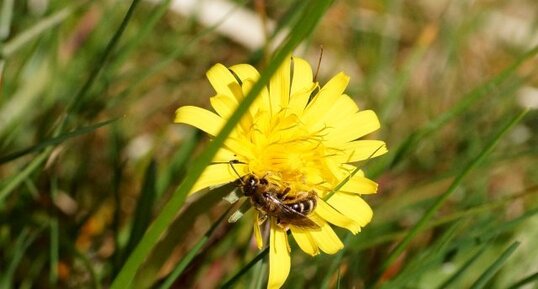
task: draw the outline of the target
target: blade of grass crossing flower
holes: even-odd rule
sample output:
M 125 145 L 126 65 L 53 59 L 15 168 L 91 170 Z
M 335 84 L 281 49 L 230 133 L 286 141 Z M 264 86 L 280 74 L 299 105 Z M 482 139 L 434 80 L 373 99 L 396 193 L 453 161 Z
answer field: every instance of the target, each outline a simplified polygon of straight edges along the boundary
M 538 46 L 537 46 L 523 54 L 505 69 L 484 83 L 463 96 L 459 102 L 447 111 L 427 123 L 428 124 L 414 133 L 410 134 L 395 151 L 389 167 L 393 167 L 401 161 L 405 155 L 423 139 L 432 133 L 439 130 L 439 129 L 457 116 L 464 112 L 471 107 L 471 105 L 483 97 L 494 91 L 510 77 L 515 75 L 516 70 L 529 59 L 536 55 L 538 52 Z
M 97 129 L 112 123 L 118 120 L 118 118 L 112 119 L 76 129 L 71 132 L 63 133 L 57 136 L 40 142 L 35 145 L 29 147 L 0 157 L 0 165 L 28 154 L 34 152 L 44 149 L 44 148 L 62 143 L 67 140 L 75 137 L 90 133 Z
M 187 253 L 181 260 L 177 265 L 175 269 L 171 272 L 164 282 L 158 289 L 167 289 L 171 287 L 176 279 L 182 274 L 185 269 L 190 263 L 206 243 L 214 231 L 221 223 L 229 212 L 230 208 L 224 212 L 212 225 L 207 231 L 204 235 Z
M 111 285 L 111 289 L 128 288 L 136 272 L 144 260 L 158 240 L 160 235 L 165 231 L 172 221 L 177 212 L 181 208 L 188 193 L 195 183 L 205 168 L 211 161 L 228 136 L 261 91 L 269 82 L 270 78 L 299 43 L 309 35 L 332 1 L 324 0 L 326 1 L 318 1 L 307 7 L 302 16 L 302 20 L 293 27 L 289 36 L 275 55 L 272 61 L 249 92 L 237 107 L 219 133 L 202 153 L 194 162 L 189 172 L 182 183 L 173 194 L 171 198 L 157 217 L 146 233 L 143 238 Z
M 514 242 L 488 267 L 470 287 L 470 289 L 477 289 L 484 288 L 488 282 L 494 275 L 503 265 L 507 260 L 516 250 L 520 243 L 518 242 Z
M 504 124 L 501 128 L 487 144 L 479 155 L 463 168 L 461 172 L 456 177 L 450 186 L 435 202 L 426 212 L 419 221 L 419 222 L 412 227 L 401 242 L 397 246 L 389 255 L 383 263 L 380 271 L 378 271 L 376 280 L 379 280 L 381 275 L 400 255 L 407 247 L 411 241 L 416 236 L 425 228 L 427 224 L 441 206 L 447 199 L 457 188 L 463 180 L 464 177 L 481 161 L 490 153 L 501 138 L 516 124 L 523 118 L 527 111 L 525 111 L 513 118 L 508 122 Z
M 436 288 L 440 289 L 444 289 L 448 288 L 457 282 L 467 271 L 470 267 L 485 251 L 485 250 L 489 244 L 489 243 L 485 242 L 487 243 L 482 244 L 478 251 L 471 257 L 453 274 L 445 281 L 439 286 Z
M 532 282 L 536 282 L 538 279 L 538 272 L 536 272 L 518 281 L 509 287 L 507 288 L 510 289 L 515 289 L 520 288 Z

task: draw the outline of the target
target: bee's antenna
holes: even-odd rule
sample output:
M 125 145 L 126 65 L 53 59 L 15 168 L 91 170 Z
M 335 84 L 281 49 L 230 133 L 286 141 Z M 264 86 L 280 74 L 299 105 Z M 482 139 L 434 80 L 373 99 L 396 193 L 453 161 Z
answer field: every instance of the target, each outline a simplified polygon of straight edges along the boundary
M 233 165 L 234 163 L 238 164 L 236 163 L 241 163 L 240 161 L 236 160 L 230 160 L 229 163 L 232 169 L 238 177 L 238 178 L 242 185 L 244 185 L 244 183 L 241 176 L 238 172 Z

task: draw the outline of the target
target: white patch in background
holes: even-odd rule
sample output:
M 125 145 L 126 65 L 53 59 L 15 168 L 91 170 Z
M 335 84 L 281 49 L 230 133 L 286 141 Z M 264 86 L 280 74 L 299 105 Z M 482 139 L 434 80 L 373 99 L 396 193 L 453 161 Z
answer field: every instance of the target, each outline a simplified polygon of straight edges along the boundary
M 534 109 L 538 109 L 538 88 L 533 87 L 529 86 L 526 86 L 521 88 L 518 92 L 517 97 L 518 102 L 523 108 Z
M 153 146 L 153 139 L 152 135 L 147 134 L 143 134 L 138 136 L 131 141 L 127 146 L 127 155 L 128 159 L 137 160 L 143 157 L 149 153 Z

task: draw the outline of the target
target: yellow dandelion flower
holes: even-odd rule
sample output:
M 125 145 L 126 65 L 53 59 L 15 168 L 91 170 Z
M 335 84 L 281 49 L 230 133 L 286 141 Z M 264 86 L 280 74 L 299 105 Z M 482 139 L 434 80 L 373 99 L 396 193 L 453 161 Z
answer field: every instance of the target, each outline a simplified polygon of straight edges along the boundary
M 289 210 L 294 199 L 308 192 L 316 197 L 311 210 L 304 212 L 304 216 L 313 222 L 315 226 L 297 225 L 294 221 L 284 222 L 275 214 L 271 214 L 262 208 L 257 208 L 254 223 L 254 234 L 260 249 L 263 245 L 260 223 L 267 214 L 270 226 L 269 241 L 269 275 L 268 288 L 280 288 L 287 278 L 290 268 L 290 250 L 287 231 L 291 231 L 291 235 L 302 250 L 313 256 L 323 252 L 333 255 L 344 246 L 329 224 L 345 228 L 356 234 L 372 219 L 372 210 L 360 195 L 376 193 L 378 184 L 365 177 L 361 170 L 350 178 L 351 172 L 357 168 L 353 163 L 383 154 L 387 151 L 383 141 L 359 139 L 381 127 L 376 114 L 370 110 L 360 110 L 356 104 L 344 91 L 348 84 L 350 77 L 340 72 L 321 87 L 313 81 L 312 69 L 305 60 L 292 56 L 282 64 L 225 142 L 217 154 L 212 165 L 208 166 L 194 187 L 192 193 L 208 187 L 236 181 L 239 176 L 253 176 L 258 179 L 264 179 L 285 189 L 285 195 L 274 195 L 275 202 L 287 203 L 284 209 Z M 217 134 L 230 115 L 259 78 L 259 73 L 251 65 L 241 64 L 227 68 L 219 63 L 207 71 L 207 77 L 217 94 L 209 99 L 216 113 L 193 106 L 185 106 L 177 109 L 175 122 L 192 125 L 213 136 Z M 339 190 L 327 197 L 340 182 L 349 179 Z M 296 209 L 304 209 L 305 204 L 297 204 Z

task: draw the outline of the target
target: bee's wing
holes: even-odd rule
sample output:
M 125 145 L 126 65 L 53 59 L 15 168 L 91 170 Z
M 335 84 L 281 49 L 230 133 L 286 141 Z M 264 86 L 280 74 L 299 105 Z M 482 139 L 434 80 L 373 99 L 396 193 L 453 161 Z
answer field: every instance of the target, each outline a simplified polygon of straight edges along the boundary
M 283 203 L 277 198 L 273 196 L 269 196 L 272 200 L 281 210 L 281 211 L 278 217 L 281 224 L 289 224 L 301 228 L 318 229 L 321 227 L 305 215 L 293 209 L 287 205 Z

